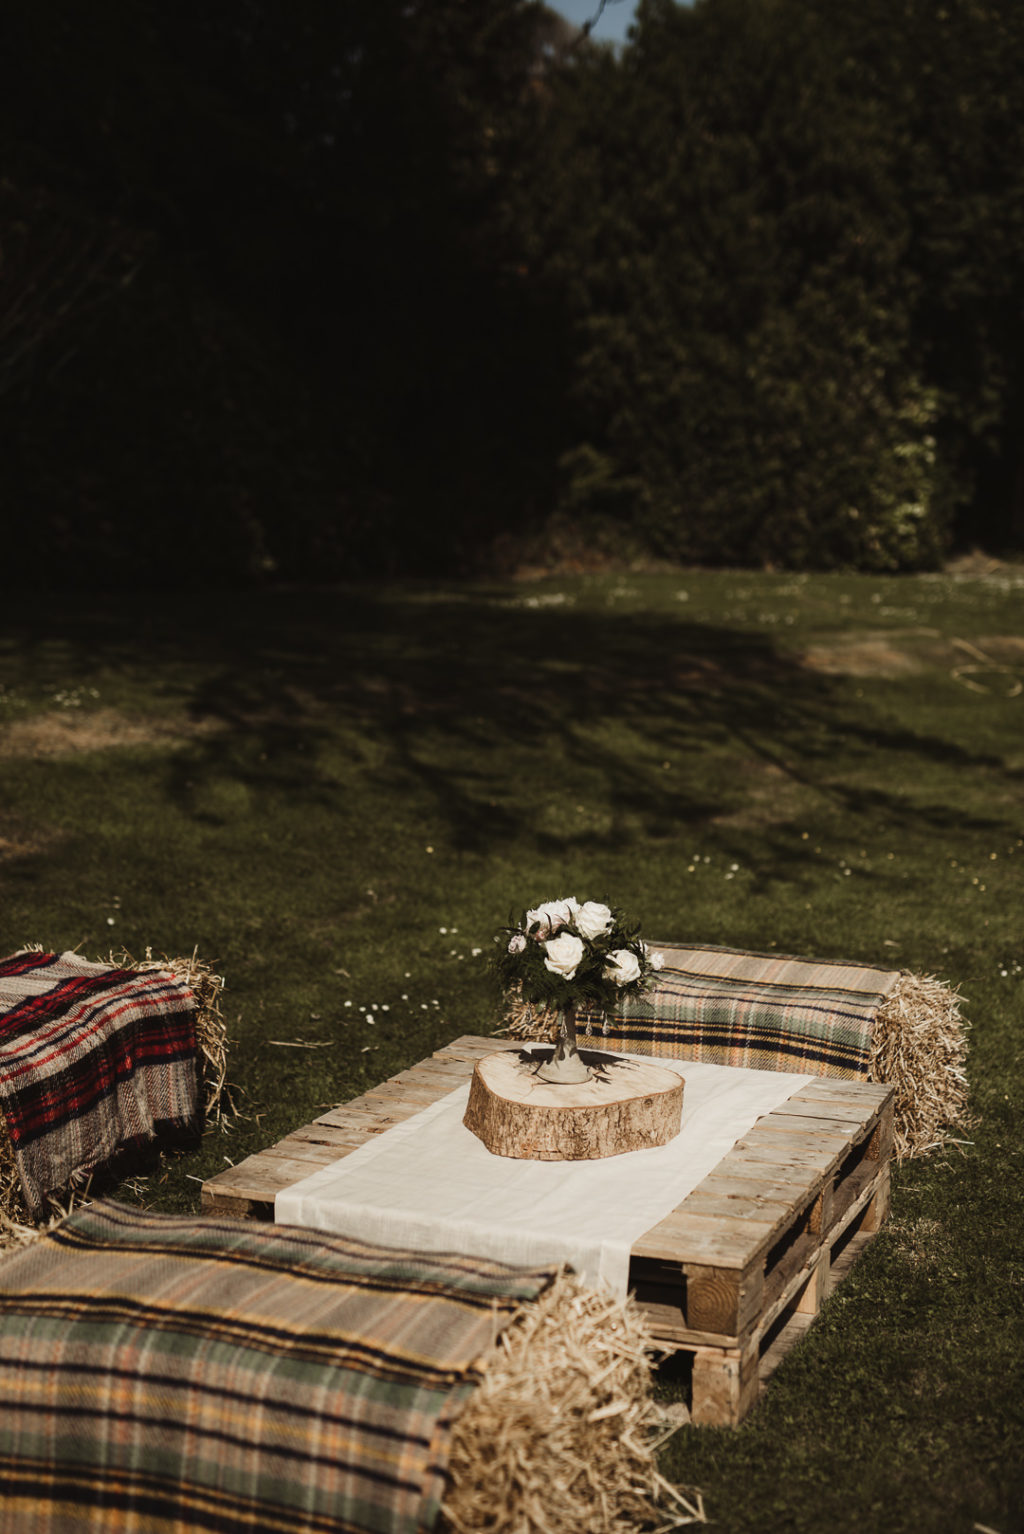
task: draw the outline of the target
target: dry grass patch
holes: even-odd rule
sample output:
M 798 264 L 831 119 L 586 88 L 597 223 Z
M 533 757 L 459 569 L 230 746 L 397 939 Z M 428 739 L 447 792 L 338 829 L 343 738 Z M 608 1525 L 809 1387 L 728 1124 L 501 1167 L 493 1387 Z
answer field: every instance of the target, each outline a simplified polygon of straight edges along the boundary
M 25 857 L 33 856 L 49 851 L 62 839 L 61 834 L 56 831 L 27 826 L 15 817 L 0 814 L 0 865 Z
M 935 662 L 930 653 L 921 647 L 921 641 L 934 641 L 941 637 L 935 629 L 914 629 L 895 636 L 890 632 L 847 633 L 812 645 L 801 651 L 801 662 L 809 669 L 828 675 L 845 675 L 865 677 L 898 677 L 919 674 Z
M 0 729 L 0 757 L 56 758 L 83 753 L 138 746 L 172 746 L 209 735 L 222 727 L 214 720 L 194 721 L 181 716 L 157 717 L 131 716 L 109 707 L 81 713 L 54 710 L 12 722 Z
M 933 670 L 943 672 L 971 690 L 1014 696 L 1024 689 L 1024 638 L 1012 635 L 993 635 L 967 640 L 954 636 L 944 637 L 936 629 L 918 628 L 898 632 L 851 632 L 812 644 L 800 653 L 803 666 L 823 674 L 862 677 L 902 678 Z

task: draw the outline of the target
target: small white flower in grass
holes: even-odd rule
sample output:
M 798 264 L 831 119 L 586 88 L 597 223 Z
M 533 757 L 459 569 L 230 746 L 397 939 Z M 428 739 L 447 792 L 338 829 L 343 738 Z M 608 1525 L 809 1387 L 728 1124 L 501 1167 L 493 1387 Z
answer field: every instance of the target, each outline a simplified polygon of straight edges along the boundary
M 582 939 L 570 933 L 563 933 L 544 943 L 545 955 L 544 963 L 547 970 L 568 980 L 573 978 L 585 951 Z
M 408 1001 L 410 996 L 406 993 L 402 993 L 401 998 L 404 1001 Z
M 428 1010 L 428 1007 L 426 1003 L 421 1003 L 420 1006 L 421 1010 Z
M 473 957 L 479 956 L 483 950 L 479 947 L 472 947 L 471 953 Z
M 105 924 L 113 926 L 115 923 L 115 917 L 108 917 Z
M 641 971 L 639 960 L 631 950 L 619 949 L 609 953 L 603 972 L 604 977 L 611 980 L 618 986 L 623 986 L 632 982 L 639 978 Z
M 350 1008 L 353 1004 L 351 1000 L 347 1000 L 343 1003 L 346 1008 Z
M 382 1004 L 381 1010 L 385 1012 L 389 1011 L 390 1009 L 388 1004 Z
M 447 926 L 442 926 L 438 929 L 440 934 L 445 935 L 447 934 L 448 930 Z

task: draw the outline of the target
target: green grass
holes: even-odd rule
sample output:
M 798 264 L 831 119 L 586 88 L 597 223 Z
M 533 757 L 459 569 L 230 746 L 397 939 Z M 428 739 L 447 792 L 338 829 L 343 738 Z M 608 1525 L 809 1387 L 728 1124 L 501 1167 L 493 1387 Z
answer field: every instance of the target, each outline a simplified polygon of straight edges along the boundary
M 970 1143 L 898 1170 L 890 1221 L 739 1432 L 684 1429 L 665 1450 L 665 1473 L 703 1489 L 716 1527 L 731 1534 L 1024 1529 L 1021 1138 L 1024 819 L 1024 572 L 1003 569 L 990 579 L 694 573 L 576 578 L 528 586 L 291 591 L 206 598 L 8 603 L 0 634 L 0 905 L 6 949 L 35 941 L 98 955 L 123 944 L 133 953 L 198 951 L 222 972 L 240 1116 L 232 1128 L 117 1195 L 164 1209 L 198 1208 L 199 1181 L 460 1034 L 496 1028 L 500 1009 L 485 963 L 492 936 L 512 908 L 560 894 L 612 899 L 640 916 L 646 936 L 862 959 L 939 975 L 962 989 L 972 1029 Z M 310 1050 L 273 1046 L 271 1039 L 330 1043 Z M 60 729 L 85 731 L 55 752 Z

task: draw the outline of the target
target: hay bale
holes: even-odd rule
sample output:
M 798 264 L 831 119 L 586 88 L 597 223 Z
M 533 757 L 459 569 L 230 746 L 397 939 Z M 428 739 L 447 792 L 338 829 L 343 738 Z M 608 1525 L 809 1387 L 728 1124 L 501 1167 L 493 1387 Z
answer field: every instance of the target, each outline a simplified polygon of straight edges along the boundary
M 966 1070 L 968 1021 L 961 1015 L 959 991 L 933 976 L 902 972 L 885 998 L 874 1019 L 866 1080 L 894 1086 L 894 1157 L 899 1162 L 958 1142 L 954 1131 L 970 1126 Z M 504 1033 L 513 1039 L 551 1041 L 557 1026 L 557 1011 L 531 1007 L 517 994 L 507 996 Z M 593 1013 L 577 1020 L 581 1036 L 601 1033 L 602 1015 Z
M 637 1305 L 593 1290 L 565 1271 L 534 1301 L 523 1305 L 490 1354 L 478 1362 L 484 1377 L 454 1425 L 440 1527 L 444 1534 L 629 1534 L 648 1529 L 667 1531 L 707 1521 L 701 1495 L 676 1488 L 657 1471 L 656 1449 L 670 1434 L 650 1392 L 654 1345 Z
M 566 1270 L 482 1275 L 479 1288 L 444 1257 L 379 1249 L 305 1231 L 218 1219 L 205 1222 L 201 1253 L 187 1221 L 100 1203 L 72 1218 L 76 1238 L 57 1248 L 34 1230 L 21 1233 L 37 1252 L 10 1256 L 5 1343 L 19 1334 L 19 1315 L 36 1313 L 34 1296 L 56 1288 L 67 1304 L 54 1326 L 29 1338 L 27 1360 L 50 1371 L 35 1393 L 62 1430 L 37 1442 L 25 1433 L 12 1444 L 12 1464 L 72 1466 L 82 1501 L 68 1505 L 83 1525 L 103 1527 L 103 1514 L 84 1500 L 114 1465 L 138 1488 L 139 1449 L 156 1445 L 162 1457 L 161 1512 L 180 1486 L 183 1517 L 211 1493 L 224 1502 L 272 1479 L 268 1528 L 276 1506 L 290 1528 L 304 1507 L 321 1528 L 380 1529 L 390 1507 L 410 1528 L 419 1485 L 421 1514 L 436 1506 L 435 1470 L 445 1476 L 440 1517 L 429 1525 L 449 1534 L 662 1534 L 707 1521 L 701 1496 L 672 1486 L 657 1470 L 655 1454 L 679 1408 L 658 1411 L 650 1392 L 655 1346 L 636 1302 L 589 1289 Z M 111 1425 L 101 1414 L 76 1425 L 82 1357 L 102 1372 L 128 1369 L 136 1403 L 168 1398 L 168 1348 L 175 1363 L 170 1400 L 189 1398 L 194 1433 L 167 1437 L 137 1413 L 111 1448 Z M 249 1381 L 259 1419 L 224 1480 L 208 1451 L 233 1424 L 220 1379 L 210 1376 L 206 1314 L 225 1304 L 243 1342 L 233 1360 L 229 1343 L 220 1368 Z M 305 1406 L 281 1414 L 270 1376 L 244 1344 L 250 1327 L 263 1325 L 275 1315 Z M 185 1316 L 174 1344 L 146 1346 L 146 1309 L 181 1290 L 185 1265 L 196 1312 Z M 324 1444 L 345 1450 L 352 1469 L 307 1508 L 290 1499 L 323 1464 Z M 128 1294 L 140 1310 L 108 1326 L 90 1322 L 91 1302 Z M 371 1390 L 350 1341 L 371 1334 L 382 1373 Z M 382 1464 L 379 1434 L 388 1432 L 394 1483 L 382 1475 L 379 1496 L 366 1491 Z M 262 1258 L 272 1249 L 277 1276 L 268 1292 L 265 1261 L 238 1265 L 238 1253 Z M 1 1381 L 8 1396 L 21 1389 L 16 1359 Z M 405 1387 L 389 1395 L 388 1372 L 400 1371 Z M 402 1274 L 412 1282 L 407 1305 L 401 1299 Z M 290 1472 L 280 1480 L 281 1453 L 290 1457 Z M 39 1482 L 38 1496 L 49 1509 L 48 1487 Z M 467 1302 L 490 1295 L 492 1308 Z M 303 1348 L 312 1334 L 323 1346 Z M 280 1261 L 292 1247 L 296 1262 Z
M 145 958 L 138 961 L 124 949 L 97 961 L 125 970 L 170 972 L 187 984 L 195 1000 L 195 1024 L 206 1121 L 220 1124 L 228 1106 L 226 1028 L 219 1004 L 225 981 L 193 952 L 190 956 L 154 959 L 148 947 Z M 6 1120 L 0 1112 L 0 1249 L 16 1244 L 23 1232 L 35 1229 L 24 1195 Z M 48 1196 L 53 1218 L 63 1218 L 88 1197 L 90 1178 L 63 1191 L 61 1197 Z M 25 944 L 18 953 L 47 952 L 42 944 Z

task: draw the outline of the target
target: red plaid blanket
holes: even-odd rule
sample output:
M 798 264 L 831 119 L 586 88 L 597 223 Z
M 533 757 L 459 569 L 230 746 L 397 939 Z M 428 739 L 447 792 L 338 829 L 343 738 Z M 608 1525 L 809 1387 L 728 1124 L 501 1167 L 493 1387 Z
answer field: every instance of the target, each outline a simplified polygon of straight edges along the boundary
M 76 954 L 26 953 L 0 960 L 0 1100 L 27 1206 L 34 1215 L 43 1212 L 46 1194 L 65 1190 L 121 1152 L 153 1141 L 178 1139 L 197 1129 L 200 1104 L 193 998 L 187 984 L 166 972 L 129 970 L 88 962 Z

